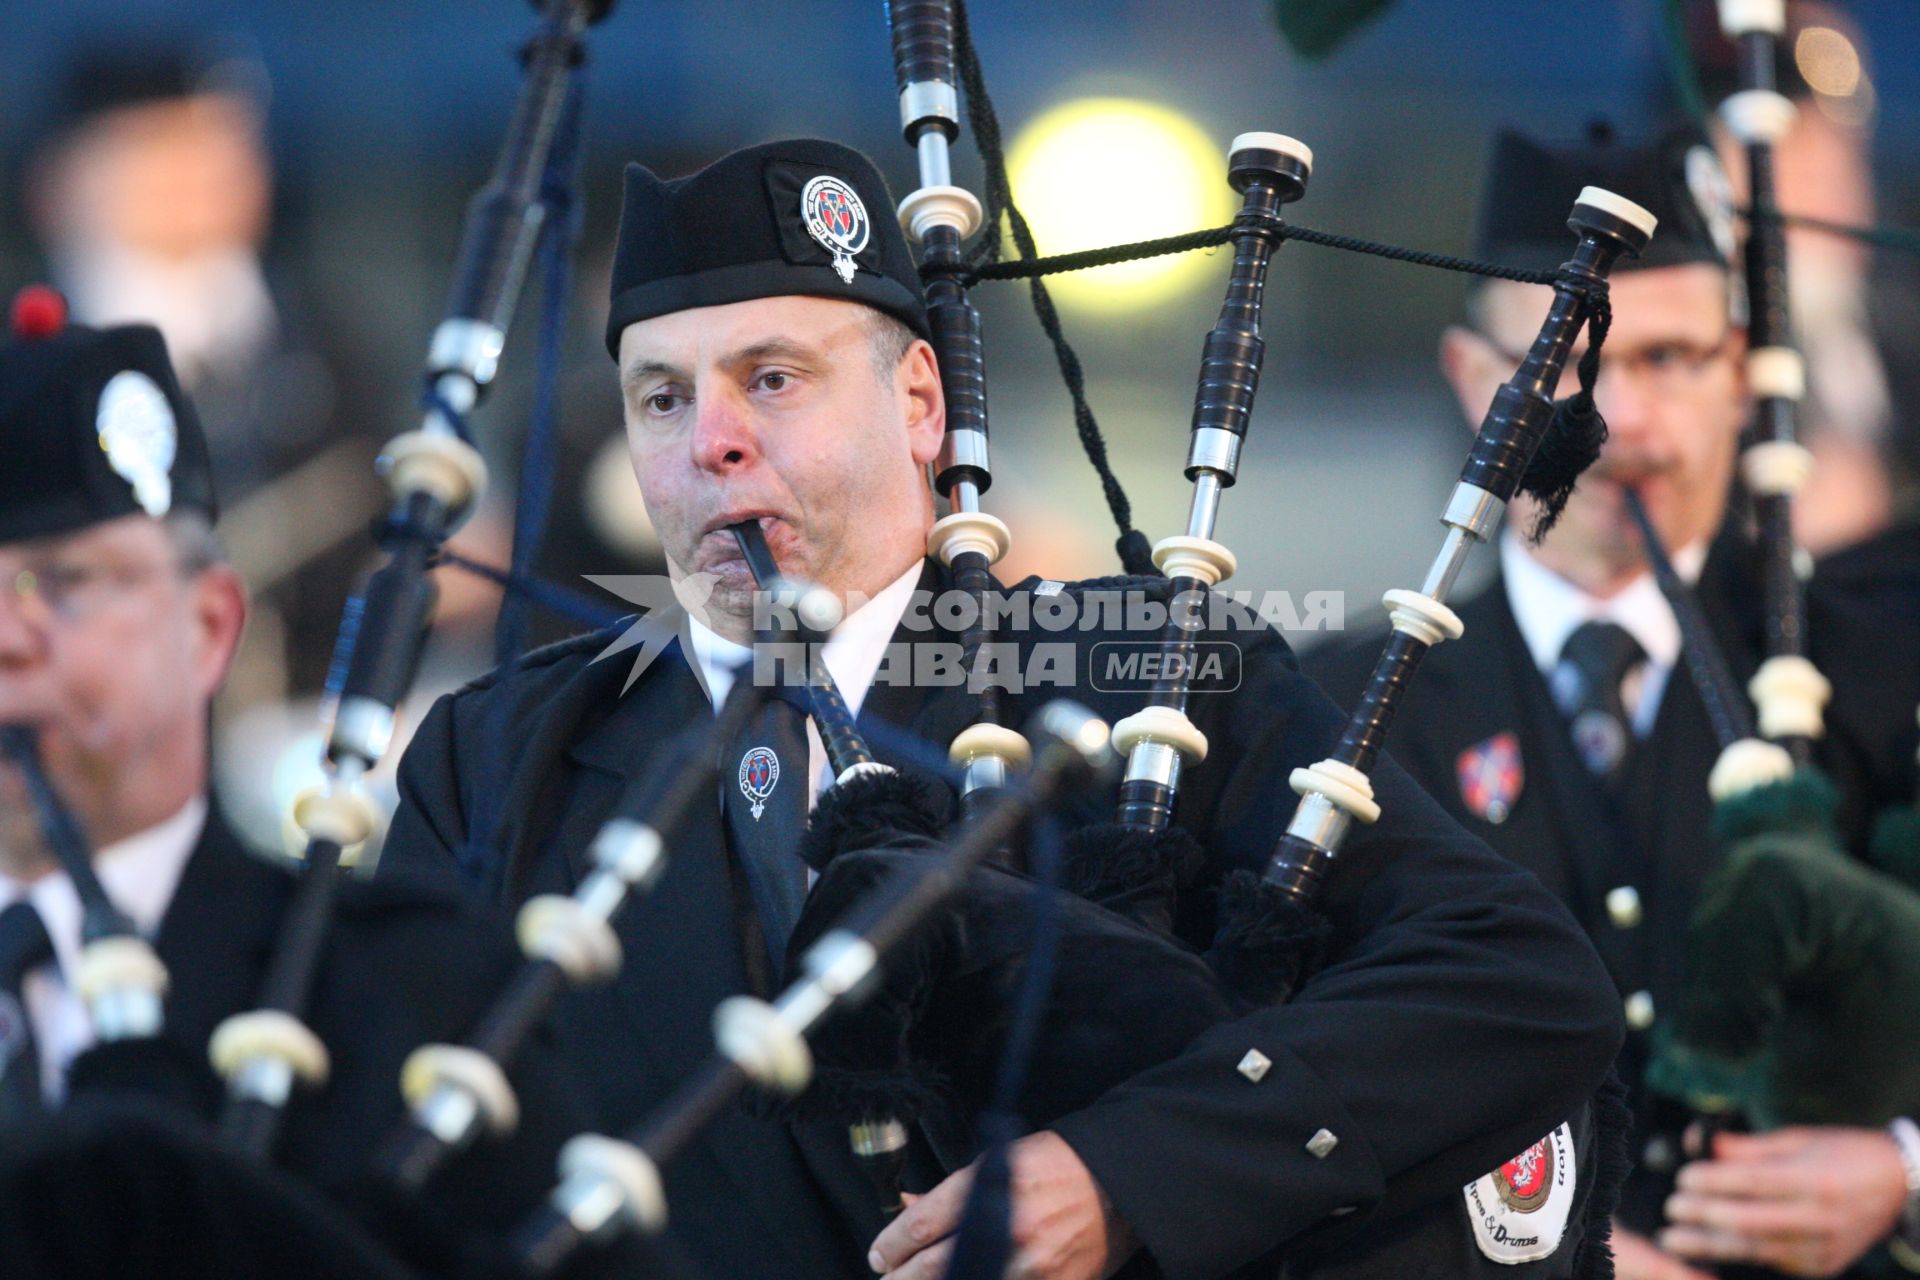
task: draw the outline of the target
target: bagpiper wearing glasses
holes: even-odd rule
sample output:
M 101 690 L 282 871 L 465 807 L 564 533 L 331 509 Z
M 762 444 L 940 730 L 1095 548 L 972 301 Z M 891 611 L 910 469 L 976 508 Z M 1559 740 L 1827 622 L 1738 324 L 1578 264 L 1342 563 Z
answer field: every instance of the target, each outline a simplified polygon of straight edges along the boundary
M 1700 696 L 1680 668 L 1680 627 L 1656 585 L 1621 494 L 1634 485 L 1742 682 L 1762 657 L 1763 590 L 1736 461 L 1746 415 L 1744 290 L 1730 268 L 1735 248 L 1732 196 L 1710 145 L 1695 129 L 1675 129 L 1650 144 L 1626 145 L 1597 130 L 1581 147 L 1549 147 L 1509 133 L 1496 144 L 1482 215 L 1479 256 L 1524 265 L 1549 265 L 1561 248 L 1560 209 L 1580 184 L 1600 182 L 1654 211 L 1662 229 L 1643 257 L 1621 263 L 1612 281 L 1613 321 L 1595 397 L 1611 436 L 1552 531 L 1536 544 L 1508 531 L 1493 582 L 1457 609 L 1478 644 L 1442 649 L 1406 698 L 1395 724 L 1394 756 L 1467 827 L 1538 876 L 1580 916 L 1617 982 L 1630 1028 L 1621 1074 L 1638 1085 L 1655 1019 L 1678 992 L 1684 936 L 1700 882 L 1716 861 L 1706 780 L 1719 752 Z M 1910 709 L 1920 665 L 1911 645 L 1867 643 L 1862 593 L 1825 565 L 1808 582 L 1809 636 L 1819 666 L 1841 672 L 1815 754 L 1842 790 L 1841 826 L 1856 849 L 1874 809 L 1911 793 L 1915 736 Z M 1440 346 L 1443 371 L 1473 418 L 1546 307 L 1544 288 L 1487 281 L 1469 297 L 1468 323 L 1449 329 Z M 1640 1101 L 1633 1155 L 1639 1167 L 1622 1204 L 1622 1223 L 1638 1234 L 1655 1231 L 1680 1153 L 1676 1133 Z M 1379 640 L 1365 638 L 1310 655 L 1303 665 L 1340 701 L 1359 693 Z M 1624 1231 L 1615 1237 L 1624 1268 L 1651 1244 Z
M 406 1054 L 425 1040 L 457 1038 L 513 969 L 515 951 L 482 909 L 403 876 L 344 887 L 308 1018 L 322 1045 L 314 1086 L 293 1099 L 274 1169 L 214 1139 L 222 1089 L 207 1052 L 214 1027 L 253 1002 L 292 896 L 293 878 L 240 845 L 208 788 L 209 707 L 237 647 L 248 607 L 244 583 L 220 555 L 205 439 L 156 329 L 67 326 L 59 295 L 33 288 L 15 303 L 12 340 L 0 343 L 0 755 L 0 1275 L 31 1278 L 129 1274 L 398 1276 L 396 1256 L 420 1266 L 453 1266 L 477 1224 L 504 1220 L 542 1190 L 561 1139 L 578 1127 L 551 1061 L 537 1048 L 519 1069 L 530 1095 L 516 1142 L 477 1152 L 465 1176 L 438 1185 L 435 1201 L 405 1202 L 368 1182 L 368 1150 L 402 1115 L 395 1082 Z

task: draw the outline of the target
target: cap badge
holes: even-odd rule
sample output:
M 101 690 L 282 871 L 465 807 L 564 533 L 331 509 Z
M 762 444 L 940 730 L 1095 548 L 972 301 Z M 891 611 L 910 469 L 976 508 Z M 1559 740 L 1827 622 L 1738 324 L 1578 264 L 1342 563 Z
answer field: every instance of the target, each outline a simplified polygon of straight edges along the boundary
M 177 424 L 171 407 L 161 387 L 143 372 L 127 369 L 113 376 L 101 391 L 96 412 L 97 439 L 112 469 L 132 487 L 135 500 L 153 518 L 165 516 L 172 506 L 171 470 L 178 450 Z
M 832 266 L 844 283 L 852 284 L 856 270 L 854 257 L 865 248 L 869 240 L 870 220 L 857 191 L 840 179 L 822 174 L 808 181 L 801 193 L 801 213 L 808 235 L 834 255 Z

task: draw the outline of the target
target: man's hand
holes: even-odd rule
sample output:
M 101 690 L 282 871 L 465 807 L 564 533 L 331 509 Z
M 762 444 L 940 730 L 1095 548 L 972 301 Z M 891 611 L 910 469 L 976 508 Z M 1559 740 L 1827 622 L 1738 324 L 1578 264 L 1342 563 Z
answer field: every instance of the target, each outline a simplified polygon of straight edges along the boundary
M 1894 1140 L 1881 1130 L 1831 1127 L 1794 1127 L 1763 1135 L 1718 1134 L 1712 1159 L 1684 1165 L 1666 1209 L 1671 1224 L 1659 1237 L 1662 1246 L 1674 1253 L 1695 1260 L 1755 1263 L 1800 1276 L 1829 1277 L 1844 1270 L 1895 1229 L 1907 1194 L 1903 1167 Z
M 1616 1223 L 1611 1234 L 1611 1244 L 1614 1257 L 1616 1280 L 1715 1280 L 1710 1274 L 1699 1270 L 1662 1251 L 1646 1238 L 1630 1231 Z
M 1040 1131 L 1010 1146 L 1013 1255 L 1007 1271 L 1008 1280 L 1098 1280 L 1114 1273 L 1139 1245 L 1068 1142 L 1050 1131 Z M 896 1280 L 937 1280 L 945 1274 L 958 1224 L 972 1184 L 973 1165 L 950 1176 L 926 1194 L 916 1198 L 874 1241 L 868 1261 L 875 1271 Z

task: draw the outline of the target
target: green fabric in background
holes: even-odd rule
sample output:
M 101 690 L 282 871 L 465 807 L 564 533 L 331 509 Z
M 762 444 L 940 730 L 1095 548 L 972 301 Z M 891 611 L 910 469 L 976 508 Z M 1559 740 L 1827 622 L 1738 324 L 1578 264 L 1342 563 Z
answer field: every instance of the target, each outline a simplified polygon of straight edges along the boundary
M 1649 1073 L 1649 1084 L 1663 1092 L 1721 1109 L 1737 1105 L 1762 1129 L 1793 1123 L 1880 1124 L 1920 1107 L 1920 895 L 1897 880 L 1844 856 L 1817 824 L 1797 823 L 1747 834 L 1730 848 L 1724 865 L 1706 882 L 1688 935 L 1688 984 Z

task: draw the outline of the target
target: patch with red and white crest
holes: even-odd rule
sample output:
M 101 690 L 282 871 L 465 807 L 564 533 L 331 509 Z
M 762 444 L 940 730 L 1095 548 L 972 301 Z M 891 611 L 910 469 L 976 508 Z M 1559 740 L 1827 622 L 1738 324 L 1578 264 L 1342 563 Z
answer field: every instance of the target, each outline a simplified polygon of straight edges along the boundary
M 1575 1198 L 1576 1166 L 1571 1127 L 1564 1125 L 1463 1189 L 1477 1245 L 1485 1256 L 1498 1263 L 1516 1264 L 1550 1257 L 1561 1243 Z
M 1472 814 L 1497 826 L 1510 815 L 1524 784 L 1524 769 L 1517 734 L 1504 730 L 1462 751 L 1456 759 L 1457 778 L 1463 803 Z

